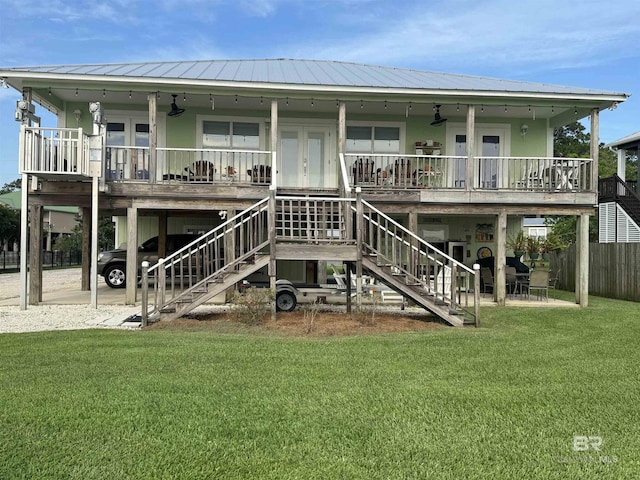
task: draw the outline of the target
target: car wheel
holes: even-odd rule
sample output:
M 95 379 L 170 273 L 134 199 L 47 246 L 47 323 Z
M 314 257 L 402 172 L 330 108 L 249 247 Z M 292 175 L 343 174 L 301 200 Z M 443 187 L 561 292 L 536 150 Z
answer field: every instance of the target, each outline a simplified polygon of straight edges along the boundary
M 104 273 L 104 278 L 107 285 L 112 288 L 124 288 L 126 285 L 126 276 L 125 271 L 123 265 L 114 265 L 107 267 Z
M 296 296 L 293 293 L 286 291 L 277 294 L 276 301 L 276 307 L 278 311 L 289 312 L 293 311 L 297 304 Z

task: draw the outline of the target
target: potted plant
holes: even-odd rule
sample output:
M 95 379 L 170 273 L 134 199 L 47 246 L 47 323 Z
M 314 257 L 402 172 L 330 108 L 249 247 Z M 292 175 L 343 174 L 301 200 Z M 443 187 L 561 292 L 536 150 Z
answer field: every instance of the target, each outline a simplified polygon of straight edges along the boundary
M 527 242 L 528 238 L 521 229 L 516 236 L 512 236 L 507 239 L 507 246 L 512 249 L 516 258 L 521 258 L 524 254 L 527 249 Z
M 542 243 L 541 248 L 541 253 L 543 254 L 543 258 L 547 254 L 554 251 L 559 251 L 567 247 L 562 241 L 558 235 L 551 232 L 545 239 Z
M 527 251 L 528 255 L 531 260 L 536 260 L 542 252 L 543 241 L 535 237 L 529 237 L 527 240 Z

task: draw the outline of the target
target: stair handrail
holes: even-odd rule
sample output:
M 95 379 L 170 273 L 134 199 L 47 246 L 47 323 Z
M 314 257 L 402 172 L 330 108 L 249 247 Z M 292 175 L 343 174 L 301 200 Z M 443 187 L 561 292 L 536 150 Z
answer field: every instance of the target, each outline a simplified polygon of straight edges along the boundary
M 266 197 L 207 232 L 165 258 L 160 258 L 158 262 L 148 268 L 145 272 L 147 276 L 155 273 L 154 280 L 154 299 L 151 313 L 159 310 L 168 304 L 184 296 L 201 285 L 209 279 L 220 275 L 228 271 L 255 254 L 259 250 L 269 242 L 258 242 L 241 255 L 229 262 L 224 262 L 221 267 L 213 270 L 192 284 L 191 273 L 193 266 L 191 259 L 198 253 L 205 252 L 208 246 L 214 245 L 226 235 L 235 232 L 257 216 L 267 211 L 269 198 Z M 189 261 L 188 269 L 189 273 L 189 281 L 188 288 L 175 295 L 175 282 L 172 282 L 172 296 L 168 301 L 165 297 L 165 286 L 167 271 L 171 269 L 172 275 L 174 266 L 184 261 L 185 259 Z M 144 303 L 149 305 L 148 298 L 144 298 Z M 143 312 L 143 319 L 149 312 Z
M 421 277 L 415 272 L 408 271 L 396 262 L 392 261 L 394 268 L 408 278 L 412 283 L 417 284 L 440 300 L 449 304 L 450 308 L 463 310 L 477 325 L 477 314 L 475 310 L 480 299 L 475 291 L 473 297 L 474 307 L 473 311 L 462 305 L 461 296 L 463 290 L 457 283 L 459 271 L 466 273 L 469 277 L 469 284 L 475 287 L 477 274 L 476 270 L 470 268 L 419 237 L 409 230 L 376 208 L 365 200 L 361 200 L 362 204 L 368 208 L 370 212 L 375 213 L 415 241 L 415 246 L 383 225 L 363 212 L 363 218 L 370 222 L 383 232 L 392 236 L 393 241 L 400 242 L 406 247 L 410 248 L 412 253 L 425 257 L 432 261 L 435 267 L 432 277 L 428 272 Z M 367 245 L 373 252 L 380 254 L 373 246 Z M 426 248 L 426 253 L 419 248 L 423 244 Z M 448 295 L 446 291 L 449 284 L 451 288 Z M 447 273 L 449 277 L 449 282 L 447 285 Z M 421 263 L 415 262 L 416 267 Z
M 469 273 L 474 274 L 474 270 L 450 256 L 433 245 L 418 236 L 382 212 L 365 200 L 362 200 L 363 205 L 367 206 L 377 214 L 381 216 L 420 243 L 428 247 L 428 249 L 433 250 L 438 254 L 461 267 Z M 403 241 L 406 245 L 411 246 L 405 241 L 398 237 L 398 239 Z M 412 246 L 413 250 L 419 250 L 417 246 Z M 439 261 L 433 257 L 428 257 L 433 260 Z M 376 221 L 370 219 L 375 225 Z
M 345 190 L 345 193 L 349 194 L 352 190 L 350 185 L 349 182 L 348 174 L 344 155 L 341 151 L 341 153 L 339 153 L 339 159 L 341 174 Z

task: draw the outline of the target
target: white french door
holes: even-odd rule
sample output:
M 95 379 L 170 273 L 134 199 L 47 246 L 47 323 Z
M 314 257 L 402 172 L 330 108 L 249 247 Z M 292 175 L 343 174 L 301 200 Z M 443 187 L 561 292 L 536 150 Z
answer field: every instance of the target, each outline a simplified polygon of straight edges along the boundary
M 505 157 L 509 155 L 509 144 L 510 138 L 508 126 L 497 126 L 478 127 L 475 133 L 476 140 L 475 149 L 475 156 L 477 160 L 474 183 L 476 188 L 493 189 L 500 188 L 503 183 L 502 175 L 507 174 L 503 159 L 494 157 Z M 465 128 L 456 126 L 448 130 L 447 134 L 448 140 L 448 145 L 453 146 L 453 155 L 457 157 L 466 157 L 467 153 L 466 134 Z M 449 185 L 455 188 L 461 188 L 465 187 L 466 170 L 465 172 L 466 158 L 453 159 L 448 178 Z
M 278 174 L 277 185 L 285 187 L 337 188 L 337 180 L 335 170 L 335 146 L 332 142 L 332 133 L 335 129 L 331 126 L 317 125 L 283 125 L 279 128 L 278 163 Z

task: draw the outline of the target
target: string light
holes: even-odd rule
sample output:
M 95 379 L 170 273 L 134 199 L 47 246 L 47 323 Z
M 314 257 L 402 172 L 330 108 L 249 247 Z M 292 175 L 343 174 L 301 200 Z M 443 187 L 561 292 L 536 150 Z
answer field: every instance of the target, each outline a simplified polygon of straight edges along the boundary
M 311 107 L 314 107 L 314 100 L 315 99 L 311 98 Z
M 481 105 L 481 112 L 484 112 L 484 105 Z
M 577 107 L 574 107 L 574 115 L 577 116 L 578 114 L 578 112 Z
M 385 99 L 384 106 L 385 111 L 386 110 L 388 106 L 387 103 L 387 102 Z
M 289 100 L 287 96 L 286 99 L 286 106 L 289 106 Z M 237 101 L 237 95 L 236 97 L 236 103 Z
M 103 89 L 103 96 L 102 94 L 103 98 L 105 98 L 106 94 L 106 89 Z
M 133 98 L 132 97 L 132 92 L 130 89 L 129 94 L 129 99 Z
M 238 96 L 236 93 L 235 98 L 235 103 L 238 103 Z
M 409 102 L 409 110 L 412 110 L 412 102 Z
M 186 102 L 186 92 L 183 92 L 183 102 Z
M 456 109 L 457 112 L 461 111 L 460 110 L 460 105 L 458 102 Z
M 504 112 L 506 113 L 508 110 L 507 106 L 505 103 Z
M 263 98 L 261 95 L 260 100 L 260 104 L 263 105 Z
M 49 87 L 48 90 L 48 95 L 51 96 L 52 94 L 51 87 Z
M 361 100 L 360 107 L 362 110 L 364 107 L 363 100 Z
M 75 95 L 77 98 L 78 94 L 78 88 L 76 88 L 75 91 Z

